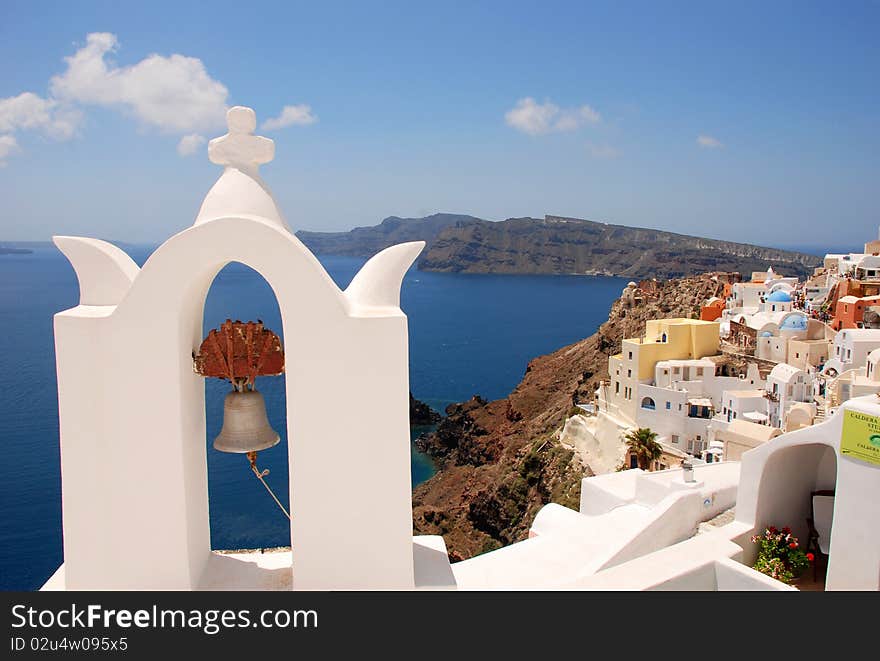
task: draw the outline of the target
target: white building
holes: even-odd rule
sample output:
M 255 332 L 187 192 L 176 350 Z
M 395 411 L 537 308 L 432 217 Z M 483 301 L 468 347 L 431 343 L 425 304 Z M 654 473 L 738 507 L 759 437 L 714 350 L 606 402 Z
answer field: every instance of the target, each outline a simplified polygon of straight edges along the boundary
M 838 332 L 834 339 L 831 356 L 825 364 L 823 373 L 830 377 L 835 377 L 850 369 L 861 367 L 866 365 L 868 354 L 875 349 L 880 348 L 880 329 L 845 329 Z
M 766 391 L 770 397 L 768 411 L 771 426 L 782 428 L 785 423 L 786 415 L 793 405 L 800 402 L 812 402 L 813 398 L 812 377 L 805 371 L 784 363 L 780 363 L 773 368 L 767 378 Z
M 872 394 L 880 393 L 880 348 L 872 350 L 868 355 L 865 366 L 849 369 L 845 371 L 829 383 L 828 388 L 829 400 L 835 406 L 851 398 Z
M 715 361 L 705 358 L 697 360 L 665 360 L 656 363 L 653 383 L 639 384 L 637 388 L 639 407 L 636 413 L 636 426 L 648 427 L 657 432 L 659 441 L 679 450 L 697 456 L 706 449 L 709 441 L 708 424 L 722 405 L 724 393 L 731 388 L 754 388 L 763 385 L 756 364 L 749 365 L 747 374 L 742 376 L 722 376 L 717 374 Z
M 858 263 L 855 267 L 854 272 L 854 277 L 860 280 L 877 280 L 880 276 L 880 255 L 865 255 Z
M 722 399 L 722 406 L 720 410 L 720 417 L 724 422 L 731 423 L 738 420 L 745 420 L 759 423 L 769 421 L 768 408 L 768 401 L 765 390 L 761 388 L 753 388 L 740 390 L 725 390 Z
M 714 436 L 713 442 L 721 442 L 723 450 L 723 456 L 726 461 L 740 461 L 743 454 L 748 451 L 765 443 L 782 434 L 782 430 L 765 424 L 760 424 L 748 420 L 740 419 L 732 422 L 723 429 L 719 429 Z
M 772 290 L 761 303 L 759 307 L 759 311 L 768 312 L 790 312 L 793 308 L 793 303 L 789 288 L 784 286 L 779 288 Z

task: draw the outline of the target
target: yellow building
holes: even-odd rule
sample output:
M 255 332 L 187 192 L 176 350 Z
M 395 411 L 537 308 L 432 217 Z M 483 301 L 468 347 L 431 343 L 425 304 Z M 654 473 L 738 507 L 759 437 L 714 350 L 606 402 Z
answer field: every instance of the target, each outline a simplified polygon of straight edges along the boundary
M 627 422 L 635 422 L 637 405 L 636 398 L 637 384 L 653 381 L 657 361 L 698 359 L 719 354 L 720 341 L 720 324 L 716 321 L 711 322 L 694 319 L 674 318 L 647 321 L 645 337 L 623 339 L 621 353 L 609 358 L 609 369 L 610 381 L 607 393 L 603 393 L 609 406 L 608 410 L 625 418 Z

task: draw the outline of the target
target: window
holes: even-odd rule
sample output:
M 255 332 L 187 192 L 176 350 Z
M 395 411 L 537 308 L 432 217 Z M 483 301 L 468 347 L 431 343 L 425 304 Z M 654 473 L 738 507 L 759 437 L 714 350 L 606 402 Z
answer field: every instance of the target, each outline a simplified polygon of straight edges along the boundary
M 687 450 L 689 453 L 693 453 L 694 449 L 694 445 L 693 440 L 688 440 L 687 446 Z
M 677 435 L 671 435 L 671 440 L 672 444 L 678 445 L 679 443 L 679 436 Z
M 644 397 L 641 403 L 641 406 L 643 409 L 654 410 L 656 409 L 655 402 L 652 398 L 648 397 Z
M 670 410 L 671 408 L 671 402 L 666 400 L 665 405 L 666 410 Z
M 696 368 L 696 376 L 700 377 L 703 376 L 704 370 L 705 369 L 701 367 L 697 367 L 699 368 Z
M 663 369 L 663 375 L 668 375 L 668 369 Z
M 620 390 L 620 383 L 621 382 L 617 381 L 615 383 L 615 394 L 619 394 Z
M 629 351 L 628 354 L 628 359 L 632 361 L 633 355 L 632 351 Z
M 673 374 L 677 375 L 680 374 L 680 368 L 678 367 L 674 367 L 673 370 Z
M 632 376 L 632 370 L 628 368 L 627 373 L 628 378 L 631 378 Z
M 678 405 L 678 410 L 681 411 L 682 409 L 682 405 L 680 402 Z

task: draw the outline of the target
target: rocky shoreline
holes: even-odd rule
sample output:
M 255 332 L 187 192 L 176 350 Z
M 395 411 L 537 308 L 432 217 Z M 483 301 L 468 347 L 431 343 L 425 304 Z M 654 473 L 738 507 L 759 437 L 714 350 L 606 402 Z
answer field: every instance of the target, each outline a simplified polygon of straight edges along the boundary
M 577 404 L 591 401 L 600 380 L 607 379 L 607 357 L 620 351 L 622 338 L 642 335 L 647 318 L 698 316 L 701 302 L 720 293 L 723 285 L 710 274 L 661 282 L 649 279 L 639 284 L 643 297 L 633 307 L 618 299 L 612 305 L 607 321 L 592 336 L 530 361 L 520 384 L 506 398 L 489 402 L 477 395 L 465 402 L 450 405 L 436 431 L 418 438 L 416 445 L 434 459 L 439 472 L 413 490 L 414 527 L 417 534 L 439 534 L 444 537 L 452 559 L 461 560 L 526 538 L 535 513 L 545 504 L 552 501 L 576 509 L 579 503 L 581 478 L 592 475 L 590 467 L 582 464 L 573 451 L 559 444 L 559 432 Z
M 441 420 L 441 415 L 426 404 L 416 399 L 410 392 L 409 414 L 410 426 L 430 426 L 437 425 Z

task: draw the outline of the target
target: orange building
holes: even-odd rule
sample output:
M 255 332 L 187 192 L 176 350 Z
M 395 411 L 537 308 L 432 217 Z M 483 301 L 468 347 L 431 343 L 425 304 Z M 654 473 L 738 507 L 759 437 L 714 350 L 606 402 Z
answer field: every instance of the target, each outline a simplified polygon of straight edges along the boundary
M 719 297 L 712 297 L 701 307 L 700 316 L 700 320 L 705 321 L 714 321 L 721 318 L 723 310 L 725 309 L 727 299 L 732 295 L 732 283 L 741 281 L 738 273 L 722 273 L 715 276 L 716 278 L 720 275 L 725 279 L 722 281 L 723 289 Z
M 723 299 L 716 297 L 712 297 L 701 307 L 700 314 L 700 320 L 705 321 L 714 321 L 720 318 L 725 307 L 725 302 Z
M 835 330 L 851 329 L 860 327 L 864 319 L 864 315 L 866 310 L 873 307 L 880 308 L 880 295 L 869 296 L 865 297 L 858 297 L 851 295 L 847 295 L 839 298 L 836 305 L 834 317 L 829 325 Z
M 827 302 L 829 311 L 834 311 L 835 315 L 838 309 L 838 304 L 841 299 L 847 297 L 863 298 L 870 297 L 874 297 L 880 295 L 880 283 L 866 282 L 850 278 L 843 278 L 834 286 L 833 286 L 827 297 Z

